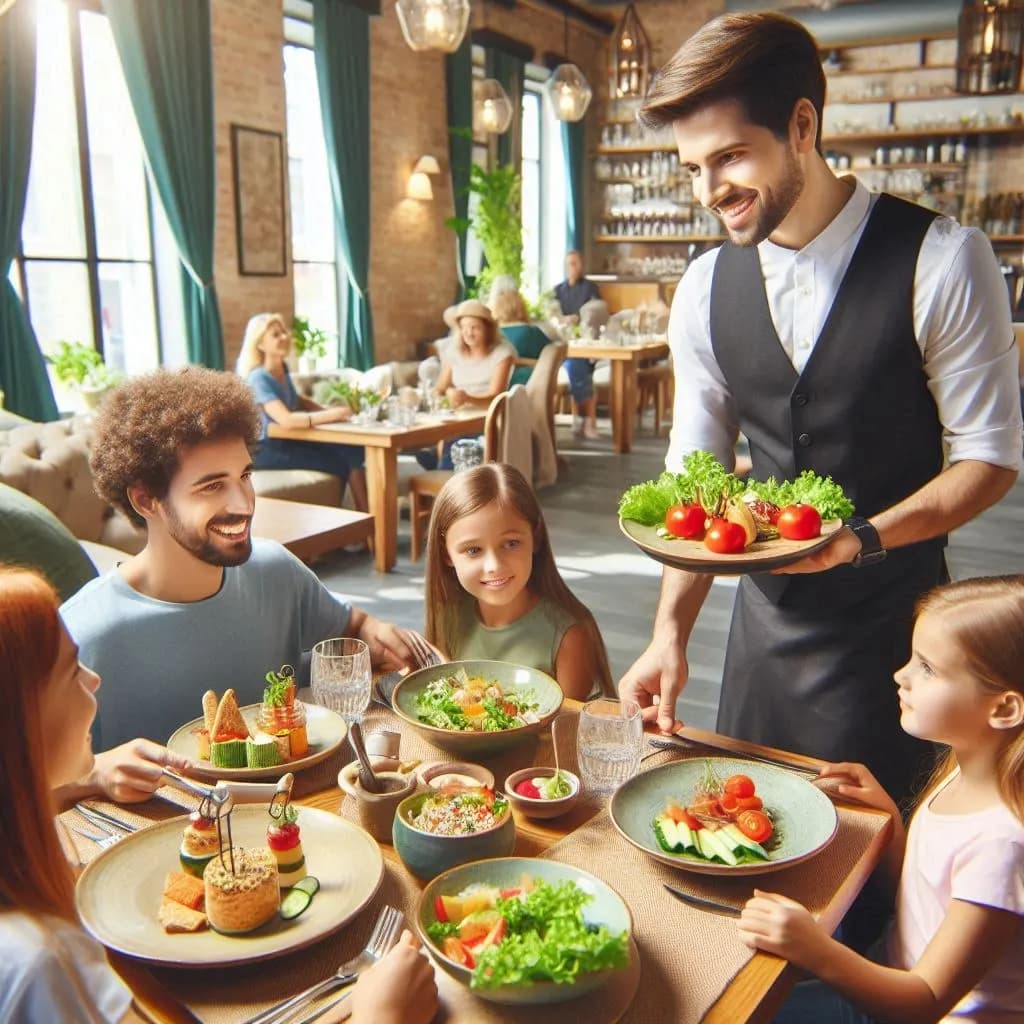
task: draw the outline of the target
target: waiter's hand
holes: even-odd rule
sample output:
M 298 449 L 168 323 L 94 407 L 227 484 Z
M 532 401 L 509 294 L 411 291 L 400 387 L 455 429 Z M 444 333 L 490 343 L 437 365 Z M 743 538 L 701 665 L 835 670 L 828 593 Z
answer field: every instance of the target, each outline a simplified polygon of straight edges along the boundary
M 801 574 L 821 572 L 843 564 L 849 564 L 861 550 L 861 542 L 849 527 L 842 527 L 825 547 L 798 561 L 777 569 L 772 570 L 773 574 Z
M 645 723 L 655 722 L 662 733 L 671 734 L 683 728 L 683 723 L 675 718 L 675 707 L 676 699 L 687 681 L 688 667 L 684 649 L 674 642 L 661 640 L 656 635 L 648 647 L 640 656 L 619 682 L 618 691 L 621 700 L 634 700 L 642 708 L 642 717 Z

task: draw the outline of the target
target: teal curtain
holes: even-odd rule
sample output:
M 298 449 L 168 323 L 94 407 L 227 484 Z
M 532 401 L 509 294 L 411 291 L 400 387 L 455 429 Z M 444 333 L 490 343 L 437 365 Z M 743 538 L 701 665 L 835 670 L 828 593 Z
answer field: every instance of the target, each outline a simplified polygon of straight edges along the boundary
M 342 290 L 343 327 L 342 350 L 346 366 L 365 370 L 374 364 L 373 326 L 368 285 L 370 245 L 370 134 L 369 130 L 370 72 L 369 14 L 353 0 L 314 0 L 313 12 L 315 61 L 334 207 L 338 244 L 346 272 Z
M 567 192 L 566 215 L 566 238 L 567 248 L 582 251 L 584 238 L 584 198 L 583 194 L 585 133 L 585 123 L 582 119 L 576 122 L 561 121 L 561 134 L 565 167 Z
M 512 164 L 518 174 L 521 164 L 522 99 L 525 75 L 525 62 L 522 58 L 496 48 L 486 48 L 485 53 L 485 70 L 487 78 L 494 78 L 499 81 L 511 99 L 513 108 L 512 122 L 508 131 L 498 137 L 498 161 L 500 165 Z
M 449 132 L 449 154 L 455 218 L 461 222 L 468 218 L 470 168 L 472 164 L 472 35 L 467 32 L 458 50 L 446 57 L 446 95 Z M 465 261 L 466 255 L 467 229 L 456 231 L 456 260 L 458 283 L 455 301 L 460 301 L 465 297 L 468 284 Z
M 34 3 L 23 0 L 0 18 L 0 386 L 5 392 L 5 405 L 8 410 L 32 420 L 55 420 L 58 414 L 41 351 L 23 305 L 7 278 L 18 249 L 28 184 L 35 95 L 36 36 Z
M 187 275 L 184 287 L 188 354 L 190 361 L 218 369 L 224 368 L 222 328 L 214 280 L 214 248 L 216 188 L 216 148 L 212 78 L 210 0 L 102 0 L 115 41 L 145 150 L 150 173 L 168 218 Z

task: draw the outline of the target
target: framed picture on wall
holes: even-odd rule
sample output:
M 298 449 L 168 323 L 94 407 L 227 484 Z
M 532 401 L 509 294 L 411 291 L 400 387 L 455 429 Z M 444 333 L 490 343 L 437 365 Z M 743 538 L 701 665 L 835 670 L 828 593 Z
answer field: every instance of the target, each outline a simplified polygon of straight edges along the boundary
M 284 276 L 287 272 L 286 255 L 285 190 L 282 134 L 232 123 L 231 134 L 235 202 L 238 267 L 240 275 Z

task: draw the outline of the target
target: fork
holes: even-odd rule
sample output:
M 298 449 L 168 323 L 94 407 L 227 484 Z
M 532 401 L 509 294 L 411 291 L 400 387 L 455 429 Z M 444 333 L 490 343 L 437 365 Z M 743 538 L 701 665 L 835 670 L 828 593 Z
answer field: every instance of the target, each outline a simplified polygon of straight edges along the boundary
M 425 668 L 441 664 L 441 659 L 425 639 L 416 630 L 406 630 L 406 638 L 417 659 L 419 668 Z
M 335 974 L 302 992 L 267 1009 L 243 1022 L 243 1024 L 283 1024 L 311 1001 L 335 988 L 349 984 L 356 980 L 360 972 L 384 956 L 396 942 L 403 920 L 403 915 L 396 907 L 384 906 L 379 914 L 369 940 L 360 954 L 339 966 Z
M 103 833 L 95 833 L 81 828 L 77 826 L 71 825 L 70 828 L 73 832 L 93 842 L 101 849 L 106 849 L 117 843 L 123 836 L 117 835 L 109 832 Z

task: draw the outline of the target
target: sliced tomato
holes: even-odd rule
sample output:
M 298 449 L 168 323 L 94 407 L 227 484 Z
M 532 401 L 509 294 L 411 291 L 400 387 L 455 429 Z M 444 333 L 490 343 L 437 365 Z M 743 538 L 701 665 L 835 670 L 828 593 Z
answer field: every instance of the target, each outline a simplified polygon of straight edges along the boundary
M 740 810 L 739 799 L 736 795 L 727 792 L 718 800 L 723 811 L 730 815 L 734 814 Z
M 467 949 L 463 942 L 453 936 L 449 936 L 444 939 L 443 950 L 445 956 L 458 964 L 471 969 L 475 967 L 475 960 L 470 950 Z
M 687 808 L 692 814 L 719 817 L 723 817 L 723 809 L 718 798 L 706 797 L 696 801 Z
M 746 837 L 761 844 L 770 837 L 774 830 L 771 820 L 761 810 L 748 810 L 740 812 L 736 820 L 736 825 Z
M 740 798 L 750 797 L 754 795 L 755 791 L 755 784 L 748 776 L 740 774 L 731 776 L 727 779 L 724 785 L 725 794 L 730 794 Z
M 434 904 L 435 918 L 440 922 L 445 923 L 449 921 L 449 919 L 443 897 L 439 895 L 435 897 Z
M 506 900 L 515 898 L 523 895 L 524 890 L 520 887 L 512 887 L 514 888 L 501 889 L 500 894 L 501 898 Z
M 763 807 L 763 803 L 760 797 L 753 795 L 748 797 L 738 798 L 738 807 L 740 811 L 749 810 L 761 810 Z
M 682 823 L 692 830 L 699 830 L 702 826 L 698 819 L 686 809 L 675 803 L 669 803 L 665 811 L 673 821 L 677 823 Z
M 504 922 L 504 918 L 495 910 L 484 910 L 468 916 L 459 923 L 458 938 L 468 947 L 472 947 L 482 941 L 495 927 Z
M 504 937 L 507 931 L 507 921 L 501 916 L 498 921 L 487 934 L 477 949 L 482 950 L 493 945 L 498 945 Z

